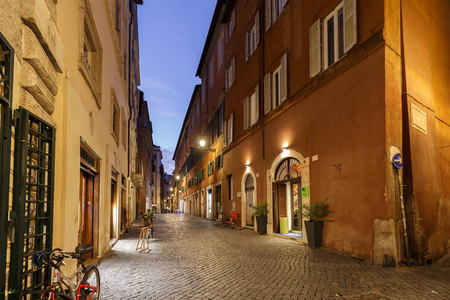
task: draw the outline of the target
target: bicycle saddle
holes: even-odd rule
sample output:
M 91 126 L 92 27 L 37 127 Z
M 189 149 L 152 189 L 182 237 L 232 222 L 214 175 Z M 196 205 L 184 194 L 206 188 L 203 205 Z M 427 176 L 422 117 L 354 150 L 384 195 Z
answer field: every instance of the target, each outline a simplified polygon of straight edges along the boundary
M 76 247 L 75 252 L 78 254 L 86 254 L 92 251 L 93 248 L 92 245 L 88 244 L 83 244 L 85 245 L 80 245 Z

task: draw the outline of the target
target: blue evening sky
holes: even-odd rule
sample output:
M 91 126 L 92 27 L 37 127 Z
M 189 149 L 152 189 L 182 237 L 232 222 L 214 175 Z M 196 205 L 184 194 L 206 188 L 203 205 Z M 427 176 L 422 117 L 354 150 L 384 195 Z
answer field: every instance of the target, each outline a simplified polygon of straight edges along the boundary
M 172 174 L 174 167 L 173 154 L 189 102 L 195 85 L 201 83 L 200 79 L 195 76 L 216 3 L 216 0 L 144 0 L 144 4 L 138 7 L 139 36 L 140 48 L 140 72 L 141 84 L 140 88 L 144 93 L 144 99 L 149 103 L 149 112 L 153 127 L 153 136 L 154 144 L 161 146 L 163 153 L 163 162 L 166 173 Z

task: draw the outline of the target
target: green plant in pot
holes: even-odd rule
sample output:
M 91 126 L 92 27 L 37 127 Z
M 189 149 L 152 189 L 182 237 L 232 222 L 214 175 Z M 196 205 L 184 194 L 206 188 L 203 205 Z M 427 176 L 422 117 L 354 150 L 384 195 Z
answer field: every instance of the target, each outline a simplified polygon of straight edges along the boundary
M 324 201 L 320 202 L 312 202 L 308 204 L 302 204 L 302 214 L 307 220 L 304 221 L 305 226 L 308 240 L 308 245 L 313 248 L 318 248 L 322 246 L 323 222 L 329 222 L 333 221 L 325 218 L 332 212 L 329 208 L 327 203 L 331 197 L 327 197 Z
M 256 218 L 257 226 L 258 233 L 262 235 L 262 234 L 266 234 L 267 226 L 267 215 L 269 211 L 267 207 L 267 203 L 259 203 L 257 204 L 252 206 L 253 213 Z

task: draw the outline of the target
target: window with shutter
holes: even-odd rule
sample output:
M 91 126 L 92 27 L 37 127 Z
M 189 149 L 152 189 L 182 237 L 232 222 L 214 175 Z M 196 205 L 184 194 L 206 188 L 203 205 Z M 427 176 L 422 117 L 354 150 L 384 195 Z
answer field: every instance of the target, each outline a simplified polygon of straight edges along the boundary
M 266 115 L 270 112 L 271 108 L 271 74 L 269 73 L 265 75 L 264 80 L 264 115 Z
M 275 108 L 281 103 L 281 66 L 280 66 L 273 72 L 272 79 L 272 107 Z
M 259 106 L 259 84 L 258 84 L 255 89 L 255 93 L 256 97 L 255 102 L 255 109 L 254 107 L 255 113 L 255 124 L 259 119 L 259 109 L 260 111 Z
M 265 19 L 266 31 L 268 31 L 272 23 L 272 0 L 266 0 L 265 3 Z
M 282 7 L 284 8 L 286 5 L 288 1 L 289 0 L 282 0 Z
M 349 51 L 357 41 L 357 26 L 356 28 L 357 21 L 356 4 L 356 0 L 344 0 L 344 25 L 343 23 L 344 29 L 344 49 L 345 53 Z
M 243 102 L 243 120 L 244 130 L 246 130 L 249 126 L 249 97 L 246 97 Z
M 228 144 L 230 144 L 233 140 L 233 124 L 234 116 L 233 112 L 230 116 L 230 118 L 228 122 L 229 130 L 228 138 L 229 140 Z
M 318 74 L 321 70 L 321 54 L 320 33 L 320 29 L 321 25 L 320 20 L 317 20 L 311 27 L 309 31 L 310 54 L 310 76 L 311 78 Z
M 287 73 L 287 54 L 286 54 L 282 57 L 281 62 L 281 102 L 283 102 L 287 97 Z
M 247 63 L 249 56 L 249 34 L 247 31 L 245 38 L 245 60 Z
M 223 141 L 223 145 L 225 148 L 228 144 L 228 138 L 227 123 L 229 121 L 224 121 L 225 128 L 224 132 Z
M 230 73 L 232 73 L 231 76 L 231 84 L 233 84 L 235 80 L 235 70 L 236 72 L 235 65 L 235 57 L 233 57 L 231 63 L 232 72 Z
M 256 34 L 255 41 L 255 50 L 258 45 L 259 45 L 260 39 L 260 16 L 258 11 L 255 17 L 255 36 Z

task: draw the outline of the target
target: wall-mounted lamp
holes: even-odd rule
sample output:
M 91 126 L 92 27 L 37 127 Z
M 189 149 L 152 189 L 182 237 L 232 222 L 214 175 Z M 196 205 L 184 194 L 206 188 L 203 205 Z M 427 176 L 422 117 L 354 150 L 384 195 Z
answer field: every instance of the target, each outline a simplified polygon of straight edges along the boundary
M 285 142 L 282 147 L 282 151 L 286 151 L 288 147 L 288 143 L 286 142 Z
M 180 178 L 179 174 L 178 176 L 177 174 L 176 179 L 179 180 Z
M 205 140 L 200 140 L 199 144 L 201 148 L 205 149 L 211 152 L 216 153 L 216 150 L 213 148 L 205 148 L 206 143 Z

